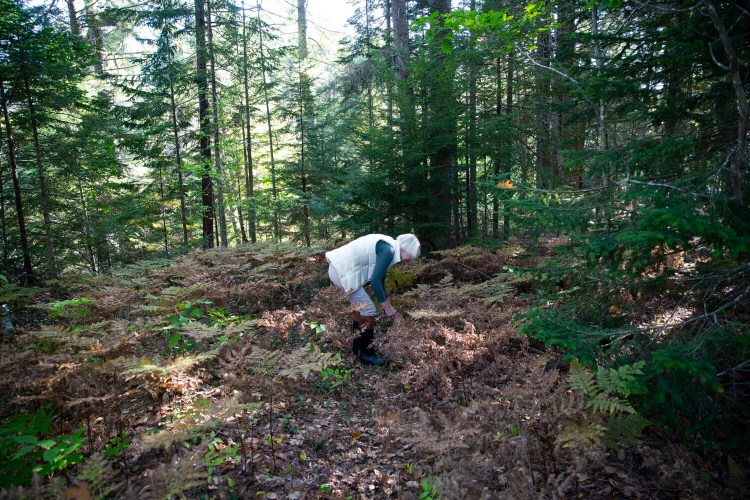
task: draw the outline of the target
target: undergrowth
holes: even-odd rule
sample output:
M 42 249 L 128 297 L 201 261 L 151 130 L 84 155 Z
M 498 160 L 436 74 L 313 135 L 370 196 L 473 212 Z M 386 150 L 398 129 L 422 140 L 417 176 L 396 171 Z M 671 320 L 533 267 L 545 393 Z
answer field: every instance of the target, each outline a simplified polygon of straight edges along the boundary
M 713 449 L 698 456 L 670 436 L 645 402 L 656 393 L 654 372 L 671 385 L 682 374 L 706 378 L 702 387 L 719 396 L 725 384 L 706 376 L 707 366 L 684 364 L 669 351 L 644 361 L 632 354 L 607 360 L 597 332 L 593 356 L 570 364 L 556 348 L 547 348 L 523 332 L 542 338 L 532 314 L 542 318 L 554 311 L 553 302 L 540 306 L 536 293 L 574 293 L 579 273 L 560 270 L 513 245 L 490 249 L 462 247 L 392 268 L 387 275 L 394 305 L 404 313 L 393 322 L 377 321 L 376 346 L 390 365 L 385 369 L 363 368 L 350 354 L 352 335 L 348 303 L 326 279 L 323 252 L 282 245 L 254 245 L 196 253 L 129 266 L 114 275 L 58 281 L 57 293 L 34 291 L 34 321 L 19 324 L 19 333 L 0 344 L 0 437 L 4 471 L 9 460 L 22 460 L 17 472 L 0 497 L 231 497 L 326 498 L 331 497 L 462 498 L 666 495 L 674 491 L 713 499 L 739 493 L 746 485 L 743 458 Z M 610 314 L 612 332 L 628 328 L 618 315 L 629 307 L 624 301 L 591 305 Z M 561 331 L 559 344 L 572 354 L 586 351 Z M 14 291 L 14 308 L 28 307 L 21 294 Z M 622 335 L 604 342 L 623 342 Z

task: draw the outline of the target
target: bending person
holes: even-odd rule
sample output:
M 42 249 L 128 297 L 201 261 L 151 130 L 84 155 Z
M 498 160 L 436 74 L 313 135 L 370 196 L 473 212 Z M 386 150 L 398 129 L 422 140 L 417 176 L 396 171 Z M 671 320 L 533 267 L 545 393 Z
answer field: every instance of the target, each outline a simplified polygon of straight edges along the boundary
M 386 271 L 391 265 L 417 258 L 420 252 L 420 242 L 414 234 L 401 234 L 396 239 L 380 234 L 371 234 L 359 238 L 341 247 L 326 253 L 326 258 L 329 263 L 329 276 L 333 284 L 345 292 L 349 300 L 355 307 L 353 315 L 352 331 L 361 334 L 353 340 L 353 351 L 364 364 L 379 366 L 385 364 L 371 345 L 374 337 L 375 318 L 377 311 L 372 300 L 363 287 L 370 282 L 375 295 L 387 316 L 392 319 L 398 314 L 388 298 L 385 282 Z

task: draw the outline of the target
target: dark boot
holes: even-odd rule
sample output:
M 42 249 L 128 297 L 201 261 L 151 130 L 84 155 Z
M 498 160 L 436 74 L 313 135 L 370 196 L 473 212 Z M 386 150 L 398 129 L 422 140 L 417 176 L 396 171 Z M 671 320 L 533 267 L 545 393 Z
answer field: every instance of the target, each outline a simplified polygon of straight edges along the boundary
M 372 328 L 368 328 L 364 330 L 361 336 L 357 339 L 355 341 L 359 340 L 360 351 L 358 352 L 359 359 L 363 364 L 377 366 L 382 366 L 386 363 L 378 356 L 375 349 L 371 346 L 374 336 L 374 323 Z

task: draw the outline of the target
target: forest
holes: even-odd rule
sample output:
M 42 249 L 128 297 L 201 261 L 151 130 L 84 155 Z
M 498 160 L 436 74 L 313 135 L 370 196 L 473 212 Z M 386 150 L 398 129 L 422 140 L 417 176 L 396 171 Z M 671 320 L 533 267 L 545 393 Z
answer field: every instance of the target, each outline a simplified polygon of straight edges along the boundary
M 750 89 L 750 10 L 745 2 L 715 0 L 146 0 L 0 0 L 0 477 L 0 498 L 405 498 L 746 498 L 750 491 L 750 210 L 747 94 Z M 398 314 L 377 313 L 373 343 L 386 366 L 366 366 L 352 354 L 352 311 L 344 293 L 329 280 L 326 252 L 369 234 L 414 233 L 421 243 L 421 256 L 388 268 L 384 283 Z M 345 10 L 351 14 L 343 26 L 325 27 L 319 12 Z

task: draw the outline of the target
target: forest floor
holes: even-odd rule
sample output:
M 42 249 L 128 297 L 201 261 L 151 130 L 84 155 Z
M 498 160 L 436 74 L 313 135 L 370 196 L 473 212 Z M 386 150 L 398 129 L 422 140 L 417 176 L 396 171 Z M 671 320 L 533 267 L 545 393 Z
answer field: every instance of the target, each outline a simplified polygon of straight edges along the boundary
M 45 289 L 25 290 L 23 299 L 35 305 L 15 309 L 16 334 L 4 333 L 0 347 L 0 420 L 48 406 L 54 413 L 54 433 L 67 434 L 83 428 L 82 462 L 53 476 L 37 477 L 29 486 L 4 489 L 0 497 L 129 498 L 397 498 L 680 497 L 727 498 L 738 493 L 728 487 L 727 464 L 719 452 L 698 455 L 652 426 L 639 439 L 607 445 L 592 429 L 601 429 L 607 417 L 585 408 L 586 395 L 570 389 L 571 366 L 556 351 L 537 344 L 517 332 L 517 316 L 531 306 L 533 284 L 508 271 L 507 264 L 534 267 L 556 250 L 551 240 L 542 254 L 525 255 L 518 245 L 494 251 L 463 247 L 393 267 L 388 278 L 394 304 L 403 313 L 393 322 L 379 321 L 376 335 L 379 351 L 389 364 L 383 368 L 362 366 L 351 353 L 351 317 L 348 302 L 328 280 L 323 252 L 285 246 L 261 245 L 190 253 L 179 257 L 139 263 L 109 276 L 69 276 Z

